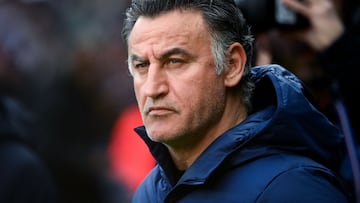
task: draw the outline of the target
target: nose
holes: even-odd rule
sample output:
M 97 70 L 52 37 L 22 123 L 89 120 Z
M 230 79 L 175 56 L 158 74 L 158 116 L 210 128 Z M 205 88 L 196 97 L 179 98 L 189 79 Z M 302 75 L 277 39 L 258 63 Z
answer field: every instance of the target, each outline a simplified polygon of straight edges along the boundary
M 167 94 L 169 90 L 167 75 L 164 69 L 163 70 L 160 66 L 153 64 L 149 66 L 149 68 L 145 84 L 144 85 L 144 93 L 146 97 L 157 98 L 158 98 Z

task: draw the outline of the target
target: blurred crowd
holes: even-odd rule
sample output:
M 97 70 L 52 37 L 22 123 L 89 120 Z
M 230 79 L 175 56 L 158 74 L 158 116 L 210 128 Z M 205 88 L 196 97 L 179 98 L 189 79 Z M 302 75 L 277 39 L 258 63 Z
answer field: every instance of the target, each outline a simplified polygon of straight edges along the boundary
M 126 49 L 121 40 L 121 27 L 125 8 L 129 2 L 112 0 L 60 1 L 28 0 L 1 0 L 0 5 L 0 89 L 4 112 L 1 117 L 12 121 L 14 129 L 22 132 L 6 133 L 12 129 L 1 130 L 0 146 L 5 148 L 0 151 L 0 165 L 0 171 L 13 171 L 13 177 L 18 177 L 17 168 L 22 161 L 3 143 L 17 142 L 16 151 L 28 150 L 20 157 L 37 171 L 39 160 L 49 170 L 50 178 L 57 193 L 57 198 L 62 202 L 126 202 L 130 195 L 126 186 L 112 177 L 109 171 L 109 161 L 107 157 L 107 147 L 115 120 L 123 109 L 134 100 L 131 85 L 131 79 L 127 72 Z M 35 183 L 41 179 L 32 180 L 26 189 L 26 193 L 16 187 L 16 198 L 1 188 L 12 185 L 0 176 L 0 202 L 25 202 L 15 199 L 21 197 L 27 199 L 27 202 L 54 202 L 52 201 L 36 201 L 30 196 L 37 194 L 40 189 Z M 19 111 L 21 119 L 12 119 L 14 112 Z M 17 184 L 27 185 L 25 179 L 19 179 Z M 31 171 L 25 169 L 20 172 L 31 176 Z M 28 159 L 28 154 L 32 154 L 36 160 Z M 22 107 L 20 110 L 13 108 L 15 104 Z M 3 128 L 11 127 L 2 123 Z M 44 189 L 41 193 L 48 193 Z M 10 160 L 4 158 L 14 157 Z
M 121 38 L 122 23 L 126 7 L 130 4 L 130 0 L 65 0 L 61 1 L 41 0 L 0 0 L 0 85 L 2 109 L 10 108 L 10 115 L 15 109 L 8 107 L 20 104 L 22 108 L 20 113 L 29 124 L 20 126 L 17 119 L 14 126 L 24 141 L 26 147 L 30 147 L 49 170 L 49 179 L 54 185 L 56 199 L 66 203 L 77 202 L 128 202 L 137 186 L 155 164 L 148 150 L 132 129 L 142 123 L 134 98 L 131 78 L 128 73 L 126 47 Z M 353 141 L 357 146 L 360 141 L 358 124 L 355 118 L 359 113 L 357 92 L 360 86 L 356 82 L 355 69 L 360 66 L 356 55 L 360 52 L 359 26 L 360 18 L 359 2 L 355 1 L 323 0 L 332 3 L 325 14 L 335 15 L 332 21 L 340 24 L 328 24 L 329 32 L 338 34 L 324 47 L 314 46 L 302 36 L 321 28 L 315 26 L 320 17 L 329 18 L 308 12 L 309 27 L 298 29 L 283 29 L 275 27 L 257 30 L 255 34 L 257 50 L 254 66 L 266 63 L 278 63 L 290 68 L 310 88 L 319 107 L 334 123 L 342 127 L 336 102 L 340 100 L 347 110 Z M 351 185 L 353 178 L 350 163 L 346 162 L 342 170 Z M 17 140 L 0 135 L 0 148 L 4 139 Z M 2 178 L 0 174 L 0 203 L 2 199 Z M 5 157 L 0 149 L 0 162 Z M 288 7 L 299 8 L 294 5 Z
M 282 0 L 284 4 L 298 15 L 298 20 L 302 22 L 294 25 L 288 24 L 274 23 L 262 24 L 254 20 L 254 26 L 256 41 L 256 57 L 254 61 L 256 65 L 271 63 L 281 64 L 288 68 L 302 80 L 310 91 L 319 110 L 325 114 L 343 133 L 347 147 L 343 163 L 339 168 L 340 173 L 347 181 L 360 202 L 360 130 L 357 117 L 360 113 L 359 104 L 359 98 L 353 96 L 360 91 L 360 87 L 357 83 L 357 69 L 360 65 L 358 57 L 360 50 L 360 2 L 355 0 L 306 0 L 302 1 L 292 0 Z

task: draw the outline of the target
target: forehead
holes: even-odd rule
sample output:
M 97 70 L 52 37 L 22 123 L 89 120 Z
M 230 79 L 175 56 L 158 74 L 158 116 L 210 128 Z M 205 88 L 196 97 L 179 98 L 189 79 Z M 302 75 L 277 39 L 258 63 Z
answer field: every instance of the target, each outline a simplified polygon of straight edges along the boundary
M 154 18 L 146 17 L 140 17 L 135 24 L 133 29 L 130 34 L 128 43 L 129 47 L 129 52 L 134 52 L 139 53 L 146 52 L 145 47 L 150 47 L 155 52 L 162 49 L 178 47 L 204 46 L 204 44 L 209 44 L 209 34 L 206 29 L 202 16 L 199 12 L 192 10 L 186 10 L 184 11 L 176 10 L 161 15 Z

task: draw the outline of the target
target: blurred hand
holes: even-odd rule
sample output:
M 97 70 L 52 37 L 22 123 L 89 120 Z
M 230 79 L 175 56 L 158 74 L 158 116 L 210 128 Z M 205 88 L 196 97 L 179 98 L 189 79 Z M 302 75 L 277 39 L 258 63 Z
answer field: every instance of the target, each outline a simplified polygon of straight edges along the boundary
M 338 38 L 343 34 L 344 30 L 344 26 L 332 0 L 305 0 L 301 1 L 295 0 L 283 0 L 283 3 L 291 9 L 306 17 L 309 21 L 310 27 L 305 30 L 297 31 L 297 37 L 303 41 L 307 43 L 314 49 L 318 51 L 321 51 L 327 48 Z

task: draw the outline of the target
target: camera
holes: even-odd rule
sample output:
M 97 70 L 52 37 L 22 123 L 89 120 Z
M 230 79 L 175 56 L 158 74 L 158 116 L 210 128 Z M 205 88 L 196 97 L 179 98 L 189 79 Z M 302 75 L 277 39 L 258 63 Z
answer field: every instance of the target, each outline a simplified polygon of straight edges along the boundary
M 309 24 L 308 20 L 303 16 L 299 14 L 287 7 L 279 0 L 235 0 L 236 5 L 240 8 L 245 18 L 250 26 L 251 26 L 254 33 L 263 32 L 273 28 L 284 30 L 293 30 L 306 28 Z

